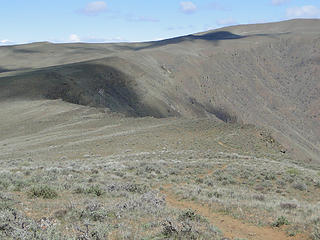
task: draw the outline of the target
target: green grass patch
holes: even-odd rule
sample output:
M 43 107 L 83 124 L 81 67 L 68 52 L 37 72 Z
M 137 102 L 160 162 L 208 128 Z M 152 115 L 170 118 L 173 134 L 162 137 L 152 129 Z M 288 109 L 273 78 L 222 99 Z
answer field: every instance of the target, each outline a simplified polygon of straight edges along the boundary
M 291 168 L 287 170 L 287 173 L 291 175 L 296 176 L 300 175 L 301 173 L 298 169 L 294 168 Z
M 284 225 L 289 225 L 289 222 L 287 218 L 283 216 L 280 217 L 273 223 L 272 224 L 273 227 L 280 227 Z
M 49 186 L 45 185 L 41 185 L 39 186 L 33 186 L 29 191 L 29 196 L 32 197 L 47 199 L 53 199 L 57 197 L 58 197 L 58 193 L 54 189 Z

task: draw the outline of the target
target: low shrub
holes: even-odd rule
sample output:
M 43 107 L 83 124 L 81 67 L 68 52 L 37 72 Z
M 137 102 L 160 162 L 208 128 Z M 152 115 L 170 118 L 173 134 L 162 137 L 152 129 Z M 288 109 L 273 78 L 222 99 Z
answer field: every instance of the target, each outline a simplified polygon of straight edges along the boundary
M 280 227 L 284 225 L 289 225 L 289 222 L 287 218 L 283 216 L 280 217 L 273 223 L 272 224 L 273 227 Z
M 283 209 L 289 209 L 289 210 L 297 208 L 297 204 L 295 203 L 286 202 L 284 203 L 280 203 L 280 207 Z
M 87 188 L 80 186 L 78 186 L 78 187 L 74 189 L 74 193 L 79 194 L 93 194 L 97 196 L 101 196 L 105 193 L 103 189 L 98 185 L 94 185 Z
M 100 187 L 101 186 L 96 185 L 94 186 L 89 187 L 86 191 L 87 193 L 96 195 L 97 196 L 101 196 L 105 193 L 104 192 Z
M 193 210 L 189 209 L 179 215 L 178 220 L 183 221 L 189 220 L 192 221 L 202 221 L 203 218 L 199 215 L 194 212 Z
M 46 185 L 41 185 L 39 186 L 35 186 L 30 189 L 29 193 L 30 197 L 35 197 L 39 198 L 40 197 L 46 199 L 53 199 L 57 197 L 58 195 L 58 193 L 52 188 Z
M 293 184 L 292 187 L 298 190 L 302 191 L 306 191 L 307 190 L 307 186 L 303 183 L 297 182 Z
M 312 234 L 312 239 L 315 240 L 320 240 L 320 225 L 319 227 L 315 227 L 314 232 Z
M 260 201 L 265 201 L 265 196 L 261 194 L 259 195 L 255 195 L 254 194 L 253 199 Z

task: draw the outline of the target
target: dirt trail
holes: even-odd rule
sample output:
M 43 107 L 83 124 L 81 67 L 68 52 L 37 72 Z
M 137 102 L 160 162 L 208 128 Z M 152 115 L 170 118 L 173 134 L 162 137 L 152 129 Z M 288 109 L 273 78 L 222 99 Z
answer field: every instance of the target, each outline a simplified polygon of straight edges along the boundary
M 250 240 L 305 240 L 309 239 L 307 236 L 299 234 L 295 236 L 291 237 L 287 236 L 285 232 L 280 229 L 273 228 L 269 227 L 260 227 L 252 225 L 248 223 L 241 222 L 240 220 L 232 218 L 233 217 L 214 212 L 208 208 L 208 206 L 184 200 L 178 200 L 178 197 L 171 193 L 170 189 L 166 188 L 161 192 L 166 195 L 166 200 L 169 205 L 175 208 L 182 209 L 191 209 L 197 213 L 207 218 L 210 222 L 221 230 L 226 238 L 232 239 L 242 238 Z

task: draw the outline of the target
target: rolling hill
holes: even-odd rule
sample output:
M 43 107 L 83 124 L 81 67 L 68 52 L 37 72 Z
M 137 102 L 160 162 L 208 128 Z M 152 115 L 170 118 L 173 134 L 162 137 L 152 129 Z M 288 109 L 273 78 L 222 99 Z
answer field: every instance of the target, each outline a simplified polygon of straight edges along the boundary
M 275 23 L 234 26 L 160 41 L 141 43 L 95 44 L 54 44 L 46 42 L 23 45 L 0 47 L 0 101 L 4 102 L 13 99 L 61 99 L 68 102 L 84 105 L 107 108 L 125 115 L 135 117 L 152 116 L 157 118 L 176 117 L 190 118 L 199 117 L 213 117 L 229 123 L 243 123 L 269 128 L 273 133 L 273 137 L 282 144 L 284 152 L 288 152 L 297 159 L 305 161 L 320 161 L 320 20 L 305 20 L 301 19 Z

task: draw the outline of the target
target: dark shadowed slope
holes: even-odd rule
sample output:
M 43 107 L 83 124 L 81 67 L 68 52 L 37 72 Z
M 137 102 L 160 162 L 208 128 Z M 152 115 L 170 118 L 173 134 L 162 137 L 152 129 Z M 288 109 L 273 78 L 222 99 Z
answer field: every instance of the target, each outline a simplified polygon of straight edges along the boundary
M 112 110 L 134 116 L 146 116 L 165 117 L 174 115 L 188 117 L 214 115 L 224 121 L 249 123 L 270 128 L 285 147 L 298 158 L 320 160 L 320 24 L 320 20 L 293 20 L 277 23 L 237 26 L 162 41 L 134 44 L 58 44 L 42 43 L 0 48 L 0 99 L 5 100 L 12 98 L 61 98 L 67 101 L 86 105 L 105 106 Z

